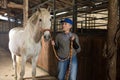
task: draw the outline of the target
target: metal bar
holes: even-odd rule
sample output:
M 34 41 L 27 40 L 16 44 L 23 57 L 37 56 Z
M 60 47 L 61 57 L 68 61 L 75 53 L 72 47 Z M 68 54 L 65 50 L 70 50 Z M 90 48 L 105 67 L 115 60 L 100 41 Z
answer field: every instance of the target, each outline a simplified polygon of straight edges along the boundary
M 87 21 L 98 20 L 106 20 L 107 22 L 108 17 L 104 17 L 102 18 L 94 18 L 90 20 L 87 20 L 85 17 L 85 20 L 81 20 L 83 21 Z M 81 22 L 81 21 L 77 21 L 80 22 Z
M 73 0 L 73 14 L 74 12 L 73 17 L 73 32 L 76 32 L 77 30 L 77 4 L 76 6 L 77 0 Z
M 95 27 L 93 28 L 98 27 L 106 26 L 107 28 L 107 24 L 103 24 L 105 25 L 97 25 L 93 26 L 95 25 L 89 27 Z M 86 29 L 86 26 L 83 26 L 81 27 Z M 87 29 L 88 29 L 88 28 L 87 27 Z
M 56 29 L 56 10 L 55 12 L 56 8 L 56 0 L 53 0 L 53 4 L 54 12 L 53 10 L 54 18 L 53 16 L 54 21 L 53 30 L 53 35 L 55 39 Z
M 87 14 L 85 14 L 85 21 L 84 19 L 85 23 L 85 27 L 87 28 Z
M 11 29 L 11 25 L 10 18 L 10 12 L 9 8 L 7 8 L 8 20 L 8 25 L 9 23 L 8 27 L 9 25 L 9 31 Z

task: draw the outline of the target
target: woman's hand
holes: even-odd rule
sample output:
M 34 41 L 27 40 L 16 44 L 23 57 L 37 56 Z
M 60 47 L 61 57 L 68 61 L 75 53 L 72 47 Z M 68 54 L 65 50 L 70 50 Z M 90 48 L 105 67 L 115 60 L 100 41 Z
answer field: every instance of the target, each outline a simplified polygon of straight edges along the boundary
M 71 38 L 72 42 L 75 38 L 75 36 L 72 36 Z
M 55 43 L 54 40 L 51 40 L 51 43 L 54 47 Z

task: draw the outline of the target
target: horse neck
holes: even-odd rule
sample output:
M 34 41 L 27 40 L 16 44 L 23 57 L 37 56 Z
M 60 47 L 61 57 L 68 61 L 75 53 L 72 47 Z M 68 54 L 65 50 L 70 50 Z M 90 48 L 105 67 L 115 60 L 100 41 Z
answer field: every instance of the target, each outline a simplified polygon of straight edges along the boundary
M 27 24 L 26 28 L 25 29 L 25 30 L 27 33 L 30 39 L 33 39 L 37 44 L 39 42 L 42 36 L 42 32 L 40 32 L 39 27 L 39 25 L 38 24 L 34 25 Z

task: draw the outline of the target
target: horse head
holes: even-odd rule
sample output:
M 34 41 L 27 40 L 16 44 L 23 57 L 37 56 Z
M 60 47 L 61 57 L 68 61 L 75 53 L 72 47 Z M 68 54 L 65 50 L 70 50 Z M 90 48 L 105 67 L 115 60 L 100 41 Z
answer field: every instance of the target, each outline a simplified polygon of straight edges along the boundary
M 39 17 L 40 27 L 42 28 L 40 28 L 43 33 L 44 39 L 46 41 L 50 40 L 50 36 L 51 36 L 50 32 L 51 22 L 51 17 L 50 13 L 47 9 L 41 8 L 37 10 L 42 14 L 38 16 L 41 16 Z
M 37 31 L 35 37 L 35 38 L 37 41 L 40 40 L 41 36 L 44 36 L 44 40 L 47 41 L 51 40 L 50 39 L 51 33 L 50 35 L 51 22 L 51 18 L 50 11 L 46 10 L 48 9 L 43 8 L 39 8 L 35 14 L 34 15 L 31 21 L 31 22 L 33 25 L 34 26 L 35 26 L 34 30 Z M 42 34 L 40 36 L 37 34 Z

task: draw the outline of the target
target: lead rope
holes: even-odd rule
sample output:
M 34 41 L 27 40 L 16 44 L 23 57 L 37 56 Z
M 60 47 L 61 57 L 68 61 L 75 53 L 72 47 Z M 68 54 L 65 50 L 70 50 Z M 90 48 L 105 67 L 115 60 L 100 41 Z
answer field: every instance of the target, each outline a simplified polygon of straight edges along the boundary
M 69 80 L 70 70 L 71 70 L 72 58 L 72 54 L 73 42 L 74 41 L 70 40 L 70 53 L 69 54 L 66 58 L 62 59 L 58 57 L 60 56 L 58 56 L 54 46 L 52 46 L 53 48 L 54 53 L 56 58 L 60 61 L 64 61 L 69 59 L 70 57 L 70 61 L 68 71 L 66 75 L 66 80 Z
M 62 59 L 58 57 L 60 56 L 58 56 L 54 46 L 52 46 L 53 48 L 54 53 L 56 58 L 60 61 L 64 61 L 69 59 L 69 54 L 66 58 Z
M 73 40 L 71 40 L 70 45 L 70 61 L 67 74 L 66 75 L 66 80 L 69 80 L 70 72 L 72 64 L 72 54 L 73 50 L 72 52 L 73 46 Z

